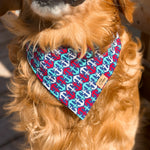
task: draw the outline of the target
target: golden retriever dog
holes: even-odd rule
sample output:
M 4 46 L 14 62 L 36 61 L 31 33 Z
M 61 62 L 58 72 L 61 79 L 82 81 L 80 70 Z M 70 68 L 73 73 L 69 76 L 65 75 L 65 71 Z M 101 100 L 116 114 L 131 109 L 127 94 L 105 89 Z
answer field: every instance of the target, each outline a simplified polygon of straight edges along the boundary
M 141 76 L 141 59 L 142 55 L 139 51 L 141 46 L 140 42 L 134 41 L 121 22 L 120 13 L 124 15 L 129 22 L 133 21 L 132 15 L 134 10 L 134 3 L 128 0 L 14 0 L 0 0 L 0 7 L 3 8 L 0 13 L 2 15 L 8 10 L 21 9 L 19 16 L 15 19 L 4 20 L 5 25 L 9 24 L 8 29 L 16 35 L 14 39 L 9 46 L 9 53 L 10 59 L 15 68 L 10 87 L 14 99 L 7 107 L 10 113 L 14 113 L 17 120 L 15 127 L 18 130 L 26 133 L 30 147 L 25 148 L 35 150 L 131 150 L 133 146 L 138 123 L 139 105 L 139 91 L 138 86 Z M 111 44 L 116 45 L 115 40 L 120 42 L 121 49 L 119 53 L 119 57 L 114 72 L 107 83 L 108 78 L 104 75 L 98 79 L 100 86 L 95 83 L 92 88 L 97 87 L 96 91 L 103 90 L 90 96 L 90 100 L 96 95 L 96 101 L 87 114 L 81 108 L 77 117 L 75 107 L 72 111 L 65 106 L 64 103 L 69 103 L 67 98 L 69 97 L 71 92 L 68 87 L 68 94 L 63 97 L 61 102 L 41 82 L 40 77 L 36 75 L 34 68 L 30 63 L 27 57 L 30 55 L 29 49 L 32 49 L 32 54 L 37 58 L 35 61 L 39 60 L 44 53 L 44 58 L 49 54 L 55 57 L 61 57 L 61 55 L 68 58 L 68 55 L 61 54 L 61 46 L 65 50 L 69 48 L 78 57 L 74 61 L 86 62 L 87 56 L 85 57 L 90 48 L 93 59 L 97 56 L 100 57 L 108 55 L 108 49 L 112 49 Z M 59 80 L 52 88 L 57 91 L 61 90 L 58 88 Z M 86 100 L 85 105 L 87 110 L 91 102 Z M 88 64 L 87 75 L 93 66 Z M 80 97 L 85 97 L 85 91 L 81 91 Z M 85 80 L 88 78 L 86 74 L 82 76 Z M 78 84 L 72 84 L 74 90 Z M 73 95 L 77 95 L 80 91 L 75 91 Z M 72 72 L 68 71 L 68 79 Z M 55 67 L 50 71 L 56 71 Z M 55 63 L 55 59 L 50 63 Z M 82 117 L 82 113 L 87 116 Z M 79 83 L 82 87 L 83 82 Z M 91 92 L 87 90 L 86 93 Z M 52 84 L 50 82 L 48 86 Z M 65 80 L 62 85 L 66 82 Z

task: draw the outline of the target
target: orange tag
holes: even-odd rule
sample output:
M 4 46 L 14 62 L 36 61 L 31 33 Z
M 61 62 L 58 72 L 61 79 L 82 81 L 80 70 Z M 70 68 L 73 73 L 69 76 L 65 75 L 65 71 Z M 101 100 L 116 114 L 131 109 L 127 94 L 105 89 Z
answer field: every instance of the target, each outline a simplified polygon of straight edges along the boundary
M 98 86 L 102 89 L 105 84 L 108 80 L 108 79 L 103 73 L 102 75 L 99 79 L 96 84 Z

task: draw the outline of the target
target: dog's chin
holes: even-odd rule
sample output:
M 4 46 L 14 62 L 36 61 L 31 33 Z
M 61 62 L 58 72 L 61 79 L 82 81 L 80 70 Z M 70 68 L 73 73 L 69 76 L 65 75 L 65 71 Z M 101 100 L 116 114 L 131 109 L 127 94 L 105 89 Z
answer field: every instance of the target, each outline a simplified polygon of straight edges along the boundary
M 33 11 L 35 13 L 42 17 L 47 18 L 56 18 L 56 19 L 61 17 L 63 16 L 71 13 L 71 9 L 69 4 L 62 3 L 64 2 L 58 4 L 51 7 L 52 6 L 42 6 L 38 4 L 38 3 L 34 1 L 33 3 L 32 1 L 31 8 Z

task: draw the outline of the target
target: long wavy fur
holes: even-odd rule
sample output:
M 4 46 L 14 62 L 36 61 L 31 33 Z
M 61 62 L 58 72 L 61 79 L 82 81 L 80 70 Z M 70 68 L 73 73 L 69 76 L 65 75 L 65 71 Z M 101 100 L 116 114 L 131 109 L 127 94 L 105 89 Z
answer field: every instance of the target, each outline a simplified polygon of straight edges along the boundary
M 118 8 L 114 5 L 112 0 L 88 0 L 84 5 L 73 8 L 73 15 L 65 16 L 59 20 L 51 20 L 50 23 L 46 20 L 34 14 L 29 7 L 29 3 L 24 2 L 22 11 L 20 17 L 14 21 L 9 29 L 17 36 L 9 46 L 9 50 L 10 58 L 15 67 L 14 74 L 10 87 L 14 100 L 6 106 L 10 113 L 15 113 L 16 117 L 20 119 L 15 123 L 15 129 L 25 132 L 29 141 L 31 150 L 114 150 L 131 150 L 134 143 L 134 137 L 138 123 L 139 101 L 138 85 L 141 77 L 141 58 L 142 56 L 139 50 L 141 46 L 140 42 L 134 42 L 129 34 L 121 24 L 119 14 Z M 122 44 L 122 48 L 118 64 L 111 78 L 105 87 L 85 119 L 82 121 L 56 99 L 44 88 L 31 69 L 27 61 L 26 54 L 24 47 L 25 43 L 29 41 L 33 44 L 39 44 L 44 50 L 47 47 L 54 49 L 61 45 L 70 46 L 77 50 L 81 49 L 81 58 L 86 52 L 87 46 L 93 47 L 93 43 L 97 45 L 101 48 L 101 52 L 104 52 L 108 45 L 111 43 L 116 32 L 118 32 L 120 36 Z

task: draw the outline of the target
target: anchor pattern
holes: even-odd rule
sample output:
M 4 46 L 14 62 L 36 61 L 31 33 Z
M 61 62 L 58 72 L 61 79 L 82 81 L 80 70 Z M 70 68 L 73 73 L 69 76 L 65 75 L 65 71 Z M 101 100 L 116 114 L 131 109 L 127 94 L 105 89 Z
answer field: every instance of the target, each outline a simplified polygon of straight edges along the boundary
M 115 40 L 112 43 L 105 54 L 100 54 L 99 49 L 96 49 L 94 53 L 89 47 L 86 54 L 82 59 L 78 59 L 80 54 L 71 48 L 65 48 L 61 47 L 55 50 L 49 52 L 45 52 L 37 45 L 34 50 L 33 45 L 27 45 L 26 48 L 27 55 L 27 59 L 32 69 L 41 82 L 51 94 L 52 94 L 61 102 L 65 105 L 71 110 L 79 117 L 83 120 L 89 111 L 99 95 L 101 93 L 102 89 L 96 85 L 99 78 L 104 75 L 109 79 L 113 73 L 118 61 L 119 56 L 121 49 L 121 43 L 118 33 Z

